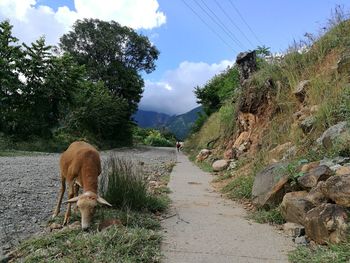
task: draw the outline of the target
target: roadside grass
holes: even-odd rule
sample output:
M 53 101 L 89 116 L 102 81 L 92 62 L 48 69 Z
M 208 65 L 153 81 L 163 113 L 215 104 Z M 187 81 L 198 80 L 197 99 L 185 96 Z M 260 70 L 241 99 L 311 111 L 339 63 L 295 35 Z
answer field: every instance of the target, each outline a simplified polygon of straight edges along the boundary
M 350 262 L 350 241 L 343 243 L 335 245 L 336 244 L 330 244 L 327 246 L 317 246 L 314 248 L 304 246 L 300 246 L 295 250 L 289 253 L 289 261 L 293 263 L 328 263 L 330 262 L 335 263 L 339 263 Z
M 247 176 L 240 176 L 235 178 L 225 186 L 223 187 L 221 191 L 226 194 L 229 198 L 236 199 L 250 199 L 251 197 L 252 189 L 254 180 L 253 176 L 249 175 Z
M 157 196 L 150 194 L 148 190 L 148 183 L 140 165 L 137 165 L 130 160 L 122 159 L 115 156 L 111 155 L 104 165 L 103 173 L 101 175 L 99 187 L 99 191 L 104 198 L 111 204 L 122 209 L 128 208 L 134 210 L 147 210 L 152 212 L 163 211 L 168 207 L 169 203 L 168 197 L 160 191 Z
M 84 232 L 79 229 L 71 229 L 67 228 L 32 238 L 22 243 L 15 253 L 15 260 L 22 262 L 131 262 L 160 262 L 161 258 L 160 248 L 161 236 L 158 231 L 160 227 L 159 221 L 151 214 L 127 211 L 122 211 L 114 209 L 104 209 L 100 208 L 97 212 L 95 216 L 94 224 L 89 232 Z M 121 221 L 123 225 L 116 226 L 111 226 L 101 231 L 98 231 L 98 222 L 105 218 L 117 218 Z M 61 216 L 59 219 L 64 220 Z
M 37 152 L 24 151 L 10 150 L 0 150 L 0 157 L 8 157 L 25 156 L 32 156 L 41 155 L 45 153 Z
M 274 209 L 267 210 L 263 209 L 259 209 L 253 212 L 248 215 L 248 218 L 253 220 L 259 223 L 264 224 L 264 223 L 281 225 L 281 224 L 285 223 L 285 221 L 280 212 L 279 208 L 272 208 Z

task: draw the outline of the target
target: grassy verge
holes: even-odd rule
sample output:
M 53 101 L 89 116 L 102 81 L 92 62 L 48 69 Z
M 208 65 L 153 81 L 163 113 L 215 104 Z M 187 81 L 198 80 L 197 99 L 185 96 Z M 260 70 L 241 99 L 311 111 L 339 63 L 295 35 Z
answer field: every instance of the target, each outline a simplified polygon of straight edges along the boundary
M 123 262 L 160 262 L 161 257 L 160 248 L 161 236 L 158 231 L 160 227 L 158 220 L 151 214 L 147 213 L 124 211 L 113 209 L 99 209 L 95 217 L 95 222 L 89 233 L 84 232 L 79 229 L 70 229 L 68 228 L 45 234 L 28 240 L 21 244 L 15 254 L 17 260 L 23 262 Z M 111 219 L 116 218 L 122 222 L 122 225 L 117 225 L 98 231 L 99 222 L 105 219 Z M 61 216 L 56 220 L 63 220 Z
M 330 262 L 335 263 L 339 263 L 350 262 L 350 241 L 340 244 L 335 245 L 323 246 L 318 246 L 314 248 L 307 247 L 303 246 L 300 246 L 295 250 L 289 253 L 289 258 L 290 262 L 295 263 L 328 263 Z

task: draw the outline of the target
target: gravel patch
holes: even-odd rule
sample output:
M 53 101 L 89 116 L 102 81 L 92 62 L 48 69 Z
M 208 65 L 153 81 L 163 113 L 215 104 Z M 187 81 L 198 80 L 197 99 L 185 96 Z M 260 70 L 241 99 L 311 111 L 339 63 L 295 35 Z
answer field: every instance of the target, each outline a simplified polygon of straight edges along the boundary
M 33 156 L 0 157 L 0 257 L 12 248 L 17 245 L 20 241 L 45 228 L 52 214 L 55 205 L 57 201 L 60 184 L 59 165 L 59 154 L 42 154 Z M 166 167 L 168 163 L 176 161 L 176 153 L 174 148 L 136 147 L 138 148 L 125 148 L 101 153 L 103 163 L 108 157 L 112 153 L 119 157 L 133 160 L 138 163 L 142 163 L 145 174 L 149 179 L 168 173 Z M 66 210 L 62 207 L 62 214 Z

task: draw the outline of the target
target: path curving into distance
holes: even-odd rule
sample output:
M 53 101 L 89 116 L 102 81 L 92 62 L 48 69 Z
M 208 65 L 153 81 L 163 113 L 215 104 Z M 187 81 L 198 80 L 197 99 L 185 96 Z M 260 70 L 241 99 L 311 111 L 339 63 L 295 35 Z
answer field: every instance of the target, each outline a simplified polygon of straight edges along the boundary
M 169 186 L 172 192 L 170 196 L 172 203 L 168 216 L 162 223 L 165 233 L 165 237 L 162 246 L 162 250 L 165 255 L 164 263 L 251 263 L 256 262 L 273 263 L 288 262 L 287 253 L 293 249 L 293 243 L 291 239 L 280 234 L 272 227 L 266 224 L 260 224 L 247 220 L 245 210 L 238 204 L 230 200 L 223 199 L 209 184 L 212 179 L 211 175 L 202 171 L 188 160 L 180 151 L 177 156 L 177 164 L 172 171 Z

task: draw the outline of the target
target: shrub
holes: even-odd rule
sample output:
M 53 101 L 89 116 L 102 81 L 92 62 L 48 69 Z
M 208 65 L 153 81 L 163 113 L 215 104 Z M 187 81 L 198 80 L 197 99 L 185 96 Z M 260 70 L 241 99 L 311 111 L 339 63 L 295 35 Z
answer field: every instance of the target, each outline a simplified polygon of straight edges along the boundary
M 106 162 L 104 166 L 104 170 L 101 176 L 99 187 L 100 192 L 104 198 L 114 206 L 122 208 L 127 208 L 137 210 L 161 211 L 165 210 L 168 204 L 168 199 L 152 195 L 147 190 L 148 184 L 140 166 L 135 165 L 131 160 L 122 159 L 112 155 Z

